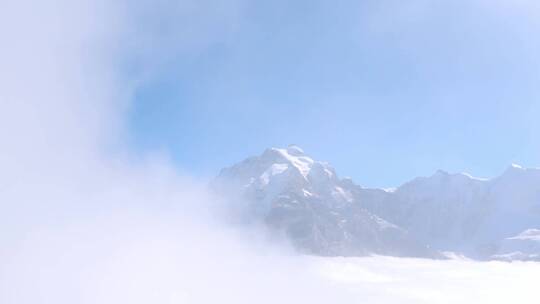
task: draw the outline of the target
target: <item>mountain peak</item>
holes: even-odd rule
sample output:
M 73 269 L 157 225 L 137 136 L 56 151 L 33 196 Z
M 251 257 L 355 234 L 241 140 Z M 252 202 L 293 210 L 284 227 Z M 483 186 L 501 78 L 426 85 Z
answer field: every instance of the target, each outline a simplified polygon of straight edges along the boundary
M 513 170 L 522 170 L 524 169 L 521 165 L 513 163 L 508 167 L 508 169 Z
M 278 164 L 281 163 L 285 163 L 293 166 L 306 178 L 311 170 L 312 166 L 315 162 L 313 159 L 305 155 L 303 150 L 297 146 L 291 145 L 286 148 L 271 148 L 266 150 L 261 157 L 263 159 L 270 163 Z
M 439 169 L 432 175 L 435 176 L 446 176 L 450 175 L 449 172 Z
M 502 175 L 503 176 L 513 176 L 517 174 L 519 174 L 527 170 L 527 169 L 518 164 L 512 163 L 506 169 Z
M 295 156 L 301 156 L 305 155 L 304 150 L 299 147 L 299 146 L 292 144 L 288 146 L 286 150 L 288 153 L 289 154 Z
M 489 179 L 483 178 L 475 177 L 470 174 L 466 172 L 454 173 L 450 173 L 446 171 L 438 169 L 431 177 L 434 178 L 450 178 L 454 180 L 456 179 L 465 180 L 487 181 Z
M 270 228 L 289 237 L 294 246 L 306 252 L 324 255 L 341 255 L 392 254 L 403 256 L 437 256 L 437 254 L 410 237 L 405 230 L 367 210 L 363 195 L 351 180 L 341 181 L 334 169 L 328 163 L 314 160 L 305 154 L 303 150 L 294 144 L 284 148 L 272 148 L 265 150 L 262 155 L 253 157 L 224 170 L 216 179 L 215 188 L 232 202 L 242 201 L 245 214 L 255 220 L 261 220 Z

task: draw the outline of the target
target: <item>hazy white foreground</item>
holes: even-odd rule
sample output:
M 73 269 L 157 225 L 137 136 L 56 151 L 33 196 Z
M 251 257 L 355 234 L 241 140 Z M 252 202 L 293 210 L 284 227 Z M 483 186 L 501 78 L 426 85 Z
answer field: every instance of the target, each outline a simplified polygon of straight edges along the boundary
M 440 261 L 417 259 L 380 257 L 371 258 L 327 258 L 314 261 L 314 270 L 330 283 L 338 285 L 349 293 L 353 299 L 363 300 L 367 303 L 537 303 L 538 299 L 534 295 L 536 291 L 536 282 L 540 275 L 540 263 L 518 262 L 510 263 L 498 262 L 448 261 Z
M 187 289 L 176 294 L 174 303 L 207 303 L 221 299 L 223 303 L 307 303 L 414 303 L 539 303 L 535 295 L 537 288 L 537 282 L 540 272 L 540 264 L 532 262 L 480 262 L 455 260 L 451 261 L 438 261 L 421 259 L 382 257 L 370 257 L 368 258 L 308 258 L 295 261 L 291 260 L 286 263 L 295 263 L 297 266 L 287 265 L 289 269 L 279 268 L 264 274 L 258 273 L 244 275 L 247 281 L 233 283 L 235 287 L 231 290 L 229 284 L 224 288 L 208 286 L 213 292 L 209 292 L 203 285 L 193 290 Z M 276 262 L 269 258 L 269 262 Z

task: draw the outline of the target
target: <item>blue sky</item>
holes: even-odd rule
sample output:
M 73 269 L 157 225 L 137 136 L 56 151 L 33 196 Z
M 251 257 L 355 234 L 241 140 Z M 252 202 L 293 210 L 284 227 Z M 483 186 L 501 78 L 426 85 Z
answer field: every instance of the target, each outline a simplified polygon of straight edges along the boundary
M 128 123 L 132 146 L 140 152 L 167 150 L 179 169 L 208 179 L 223 167 L 260 153 L 267 147 L 297 144 L 316 159 L 331 162 L 341 176 L 349 176 L 362 185 L 376 187 L 396 186 L 416 176 L 432 174 L 437 169 L 488 177 L 500 174 L 511 162 L 533 167 L 540 165 L 540 6 L 532 1 L 423 1 L 419 0 L 403 1 L 239 1 L 204 0 L 179 2 L 161 1 L 140 15 L 146 59 L 155 61 L 150 72 L 134 58 L 128 65 L 131 70 L 145 74 L 134 95 Z

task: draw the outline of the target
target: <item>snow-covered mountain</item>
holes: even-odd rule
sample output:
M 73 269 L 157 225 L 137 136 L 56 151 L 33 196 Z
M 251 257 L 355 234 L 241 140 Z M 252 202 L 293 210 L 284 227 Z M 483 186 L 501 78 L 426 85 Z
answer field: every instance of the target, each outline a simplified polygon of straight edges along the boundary
M 215 189 L 233 201 L 241 202 L 249 215 L 261 220 L 274 231 L 282 232 L 287 235 L 295 247 L 304 252 L 321 255 L 356 255 L 379 254 L 402 256 L 437 256 L 434 252 L 414 240 L 407 231 L 369 212 L 357 201 L 351 190 L 355 185 L 349 180 L 340 179 L 333 168 L 326 163 L 316 161 L 305 155 L 301 149 L 295 146 L 290 146 L 285 149 L 268 149 L 261 156 L 249 158 L 242 162 L 229 168 L 223 169 L 212 185 Z
M 515 165 L 510 166 L 501 176 L 491 179 L 478 179 L 466 174 L 450 174 L 441 170 L 429 177 L 419 177 L 392 191 L 363 188 L 349 179 L 340 179 L 330 164 L 313 160 L 297 146 L 290 146 L 285 149 L 269 148 L 262 155 L 250 158 L 229 168 L 223 169 L 213 183 L 214 189 L 241 208 L 251 218 L 259 219 L 275 231 L 284 232 L 298 249 L 310 253 L 324 255 L 352 255 L 383 254 L 387 255 L 437 257 L 436 251 L 451 251 L 481 259 L 494 258 L 505 259 L 517 251 L 529 256 L 536 254 L 536 245 L 525 245 L 527 250 L 515 250 L 509 243 L 521 243 L 513 237 L 540 227 L 540 169 L 525 169 Z
M 440 171 L 429 177 L 417 178 L 405 184 L 379 201 L 366 199 L 362 201 L 370 211 L 394 223 L 407 230 L 424 243 L 442 251 L 455 251 L 463 253 L 470 257 L 484 259 L 494 255 L 506 254 L 507 247 L 503 245 L 506 240 L 526 230 L 540 227 L 540 169 L 525 169 L 513 164 L 501 176 L 491 179 L 476 179 L 467 174 L 451 174 Z

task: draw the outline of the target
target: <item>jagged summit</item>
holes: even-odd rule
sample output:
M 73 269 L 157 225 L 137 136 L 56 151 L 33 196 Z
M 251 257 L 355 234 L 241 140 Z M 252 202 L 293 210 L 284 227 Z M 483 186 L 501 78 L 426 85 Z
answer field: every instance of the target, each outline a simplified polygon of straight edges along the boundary
M 286 192 L 306 197 L 324 198 L 324 202 L 330 204 L 342 204 L 351 200 L 349 191 L 343 190 L 342 183 L 335 171 L 328 163 L 314 160 L 305 154 L 302 149 L 293 144 L 287 148 L 271 148 L 264 151 L 262 155 L 250 158 L 222 171 L 216 180 L 221 181 L 226 180 L 228 184 L 240 184 L 244 192 L 257 192 L 258 197 L 263 198 L 261 205 L 268 204 L 276 195 Z
M 510 175 L 515 174 L 519 175 L 526 174 L 540 174 L 540 168 L 528 168 L 514 163 L 508 166 L 502 175 Z
M 296 156 L 300 156 L 304 155 L 304 150 L 299 147 L 299 146 L 292 144 L 288 146 L 286 150 L 290 155 Z
M 273 162 L 277 164 L 285 164 L 291 166 L 295 168 L 306 178 L 309 173 L 314 163 L 315 163 L 313 159 L 309 157 L 304 154 L 303 150 L 296 146 L 290 146 L 285 149 L 275 148 L 271 148 L 266 150 L 261 157 L 265 161 Z
M 269 148 L 260 155 L 248 159 L 222 171 L 213 184 L 234 194 L 229 197 L 246 201 L 248 208 L 255 218 L 259 218 L 274 230 L 284 232 L 299 250 L 310 253 L 324 255 L 352 255 L 381 254 L 401 256 L 425 256 L 434 257 L 438 255 L 412 239 L 404 229 L 368 211 L 362 204 L 358 195 L 359 188 L 349 179 L 340 179 L 334 169 L 328 163 L 314 160 L 308 156 L 298 147 L 293 145 L 286 148 Z
M 505 169 L 502 175 L 504 176 L 505 175 L 520 174 L 527 170 L 527 169 L 518 164 L 512 163 Z
M 429 177 L 428 178 L 440 179 L 441 178 L 452 179 L 473 180 L 488 180 L 484 178 L 475 177 L 470 174 L 465 172 L 453 173 L 440 169 L 439 168 L 436 172 Z
M 520 165 L 513 163 L 509 166 L 509 169 L 516 169 L 523 170 L 524 168 Z

